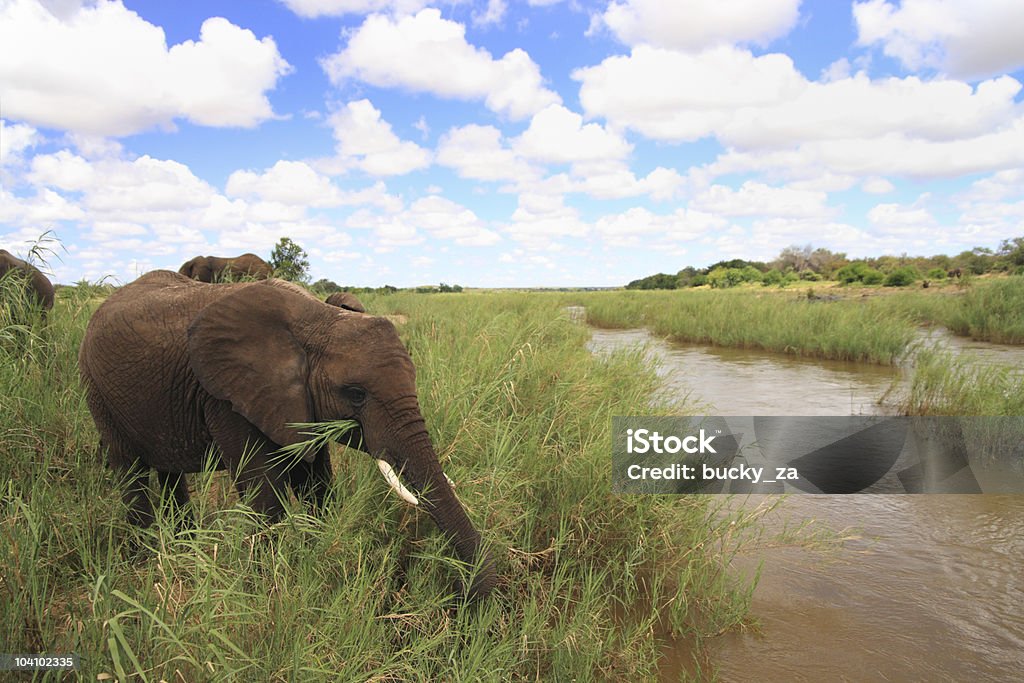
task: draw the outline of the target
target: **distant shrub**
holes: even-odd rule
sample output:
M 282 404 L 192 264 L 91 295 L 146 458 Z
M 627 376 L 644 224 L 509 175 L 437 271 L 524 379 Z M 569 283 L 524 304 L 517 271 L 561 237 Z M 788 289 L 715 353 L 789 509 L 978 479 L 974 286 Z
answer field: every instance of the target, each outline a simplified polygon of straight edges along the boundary
M 920 279 L 920 275 L 916 268 L 909 266 L 904 266 L 894 270 L 885 277 L 884 286 L 891 287 L 898 287 L 907 286 Z
M 844 284 L 850 284 L 859 283 L 867 285 L 880 284 L 884 279 L 884 275 L 879 271 L 869 266 L 863 262 L 853 262 L 839 269 L 836 273 L 837 280 Z
M 927 271 L 925 277 L 931 280 L 937 280 L 946 279 L 947 275 L 946 269 L 938 268 L 934 268 Z
M 758 269 L 752 266 L 746 266 L 742 268 L 728 268 L 720 266 L 712 270 L 707 276 L 707 282 L 714 288 L 728 288 L 736 286 L 745 282 L 761 282 L 763 275 Z
M 863 275 L 861 282 L 866 285 L 876 285 L 882 283 L 885 276 L 882 272 L 872 268 L 867 268 L 866 272 Z

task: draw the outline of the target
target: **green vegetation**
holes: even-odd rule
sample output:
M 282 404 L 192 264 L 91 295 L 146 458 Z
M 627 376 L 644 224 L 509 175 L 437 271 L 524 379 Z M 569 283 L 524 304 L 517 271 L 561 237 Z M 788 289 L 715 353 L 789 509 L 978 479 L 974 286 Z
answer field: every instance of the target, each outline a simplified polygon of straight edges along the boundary
M 626 285 L 626 289 L 678 289 L 710 285 L 714 288 L 734 287 L 746 283 L 760 283 L 766 286 L 784 287 L 794 282 L 834 280 L 843 284 L 878 285 L 905 287 L 922 279 L 920 273 L 925 272 L 927 280 L 945 280 L 948 272 L 957 269 L 964 273 L 978 275 L 989 273 L 1024 274 L 1024 236 L 1002 241 L 996 251 L 980 246 L 953 257 L 942 255 L 919 257 L 885 255 L 871 258 L 847 259 L 846 254 L 808 245 L 801 247 L 794 245 L 782 249 L 778 257 L 769 263 L 736 259 L 721 261 L 700 269 L 687 265 L 675 275 L 660 273 L 632 281 Z
M 1018 369 L 978 364 L 967 358 L 955 357 L 948 353 L 927 350 L 916 353 L 909 386 L 898 402 L 901 413 L 916 415 L 1024 416 L 1024 378 Z M 1019 447 L 1024 440 L 1020 440 L 1014 446 Z
M 385 285 L 381 287 L 366 287 L 342 286 L 327 278 L 322 278 L 315 282 L 310 286 L 310 290 L 319 296 L 323 297 L 333 293 L 345 291 L 355 294 L 365 294 L 369 293 L 384 294 L 391 294 L 399 291 L 396 287 L 389 285 Z
M 921 279 L 920 274 L 914 266 L 902 266 L 891 271 L 884 279 L 883 285 L 889 287 L 905 287 Z
M 755 295 L 748 290 L 715 292 L 703 290 L 673 292 L 605 292 L 581 293 L 573 299 L 586 307 L 588 323 L 605 327 L 646 327 L 656 334 L 676 340 L 746 348 L 753 348 L 832 359 L 862 361 L 889 364 L 898 360 L 915 336 L 915 327 L 906 316 L 896 314 L 872 301 L 848 300 L 825 303 L 775 294 Z
M 1016 276 L 977 279 L 967 276 L 961 286 L 953 293 L 932 293 L 919 290 L 902 292 L 895 296 L 874 297 L 872 303 L 891 317 L 907 318 L 920 325 L 937 325 L 945 327 L 956 335 L 970 337 L 977 340 L 1009 344 L 1024 344 L 1024 277 Z
M 837 271 L 836 276 L 838 281 L 843 284 L 854 284 L 873 285 L 880 284 L 885 278 L 882 272 L 873 268 L 862 262 L 855 262 L 842 267 Z
M 308 272 L 309 266 L 308 255 L 304 249 L 287 237 L 282 237 L 273 248 L 269 262 L 276 277 L 295 282 L 307 283 L 309 278 Z
M 76 355 L 89 316 L 99 302 L 93 287 L 64 287 L 46 325 L 34 328 L 16 345 L 0 342 L 0 466 L 6 475 L 0 493 L 0 636 L 7 652 L 80 653 L 82 679 L 157 680 L 649 680 L 655 677 L 660 648 L 671 638 L 683 638 L 700 653 L 702 638 L 745 623 L 751 588 L 732 582 L 725 569 L 754 514 L 715 508 L 726 501 L 713 497 L 611 496 L 608 488 L 611 415 L 681 410 L 678 406 L 650 405 L 657 378 L 637 351 L 596 359 L 584 348 L 588 333 L 562 312 L 565 295 L 480 294 L 428 297 L 407 293 L 366 297 L 370 311 L 408 316 L 400 328 L 417 364 L 421 406 L 443 462 L 464 504 L 496 552 L 501 585 L 494 598 L 459 608 L 448 599 L 456 563 L 430 519 L 391 496 L 366 455 L 338 448 L 333 457 L 337 479 L 327 511 L 315 519 L 299 507 L 271 529 L 262 527 L 238 504 L 223 472 L 191 476 L 197 529 L 178 533 L 171 518 L 142 533 L 126 528 L 117 486 L 101 463 L 96 434 L 78 382 Z

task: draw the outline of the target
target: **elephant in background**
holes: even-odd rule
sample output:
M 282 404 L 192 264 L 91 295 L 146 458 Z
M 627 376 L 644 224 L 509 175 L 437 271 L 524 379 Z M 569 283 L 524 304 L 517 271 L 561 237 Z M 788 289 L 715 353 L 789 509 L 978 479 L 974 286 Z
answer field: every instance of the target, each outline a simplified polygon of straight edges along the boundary
M 271 265 L 255 254 L 246 253 L 236 257 L 196 256 L 183 264 L 178 272 L 186 277 L 203 282 L 210 283 L 217 282 L 230 277 L 240 277 L 247 276 L 251 279 L 266 279 L 271 277 L 272 271 Z
M 208 446 L 218 446 L 221 466 L 232 471 L 240 494 L 253 494 L 252 507 L 274 519 L 284 512 L 279 496 L 287 495 L 287 486 L 316 507 L 322 506 L 333 476 L 327 445 L 292 463 L 282 463 L 278 449 L 306 440 L 291 424 L 353 419 L 360 425 L 342 440 L 374 457 L 386 479 L 404 499 L 425 509 L 452 542 L 460 559 L 481 566 L 467 592 L 473 598 L 488 595 L 497 581 L 493 561 L 442 470 L 418 404 L 413 362 L 391 323 L 384 318 L 355 313 L 323 303 L 299 287 L 279 280 L 215 285 L 199 283 L 169 271 L 153 271 L 114 293 L 97 309 L 89 323 L 79 353 L 80 371 L 89 407 L 108 455 L 108 465 L 129 475 L 124 495 L 130 522 L 144 527 L 154 520 L 146 483 L 150 468 L 157 470 L 161 487 L 183 506 L 190 497 L 183 473 L 201 471 Z
M 326 302 L 329 305 L 356 312 L 365 313 L 365 308 L 359 299 L 354 295 L 348 292 L 336 292 L 327 297 Z
M 13 255 L 4 249 L 0 249 L 0 277 L 8 277 L 8 273 L 14 270 L 14 276 L 23 277 L 26 289 L 31 291 L 44 312 L 52 309 L 54 302 L 54 287 L 48 278 L 33 265 Z

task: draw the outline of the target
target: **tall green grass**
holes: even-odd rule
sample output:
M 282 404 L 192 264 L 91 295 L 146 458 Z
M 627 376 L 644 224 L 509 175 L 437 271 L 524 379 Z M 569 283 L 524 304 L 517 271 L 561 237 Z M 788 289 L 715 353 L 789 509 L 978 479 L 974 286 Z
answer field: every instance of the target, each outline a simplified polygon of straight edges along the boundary
M 1024 416 L 1024 375 L 1019 368 L 982 364 L 946 352 L 927 349 L 916 352 L 908 384 L 897 402 L 902 413 L 911 415 L 1017 416 Z
M 772 351 L 830 359 L 891 364 L 902 356 L 915 335 L 914 326 L 906 316 L 894 315 L 869 300 L 813 301 L 789 294 L 752 292 L 748 290 L 729 291 L 678 290 L 651 292 L 596 292 L 576 295 L 577 302 L 585 306 L 588 323 L 605 327 L 646 327 L 656 334 L 683 341 Z
M 428 517 L 392 497 L 365 454 L 340 449 L 333 454 L 336 480 L 327 509 L 315 518 L 296 505 L 282 522 L 265 529 L 238 504 L 223 474 L 210 471 L 191 477 L 197 528 L 182 531 L 164 514 L 153 528 L 139 532 L 126 527 L 117 482 L 104 466 L 77 376 L 76 352 L 95 301 L 87 289 L 62 289 L 48 324 L 34 331 L 28 347 L 0 343 L 0 472 L 0 641 L 8 652 L 71 653 L 82 655 L 81 677 L 150 680 L 648 680 L 657 676 L 660 653 L 677 638 L 699 653 L 702 638 L 745 622 L 751 587 L 736 584 L 725 570 L 751 517 L 719 509 L 717 497 L 612 496 L 609 492 L 611 416 L 682 409 L 650 402 L 658 380 L 636 352 L 595 359 L 585 348 L 586 330 L 566 319 L 560 298 L 511 294 L 366 297 L 370 311 L 406 315 L 399 328 L 417 363 L 420 401 L 435 444 L 460 497 L 497 557 L 500 587 L 492 599 L 462 607 L 452 601 L 453 576 L 462 569 Z
M 970 337 L 977 340 L 1009 344 L 1024 344 L 1024 276 L 1009 276 L 989 279 L 973 279 L 961 289 L 937 294 L 926 293 L 919 290 L 903 292 L 893 296 L 881 297 L 876 306 L 895 316 L 906 316 L 920 324 L 941 325 L 957 335 Z

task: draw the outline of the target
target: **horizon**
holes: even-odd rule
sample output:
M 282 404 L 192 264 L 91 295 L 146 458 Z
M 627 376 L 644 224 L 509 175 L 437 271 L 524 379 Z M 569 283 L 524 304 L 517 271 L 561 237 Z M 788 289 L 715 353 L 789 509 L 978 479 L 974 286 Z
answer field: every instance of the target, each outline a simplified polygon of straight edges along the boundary
M 49 263 L 48 276 L 61 285 L 109 277 L 121 284 L 155 268 L 175 269 L 194 255 L 256 253 L 265 259 L 281 237 L 289 237 L 309 253 L 311 282 L 325 278 L 344 286 L 412 287 L 445 282 L 476 289 L 603 288 L 725 260 L 772 261 L 785 247 L 809 244 L 856 258 L 952 255 L 1024 235 L 1024 45 L 1017 35 L 1021 11 L 1008 2 L 896 1 L 699 0 L 671 5 L 650 0 L 577 1 L 265 0 L 248 3 L 0 0 L 0 246 L 24 258 L 27 245 L 49 229 L 65 248 Z

